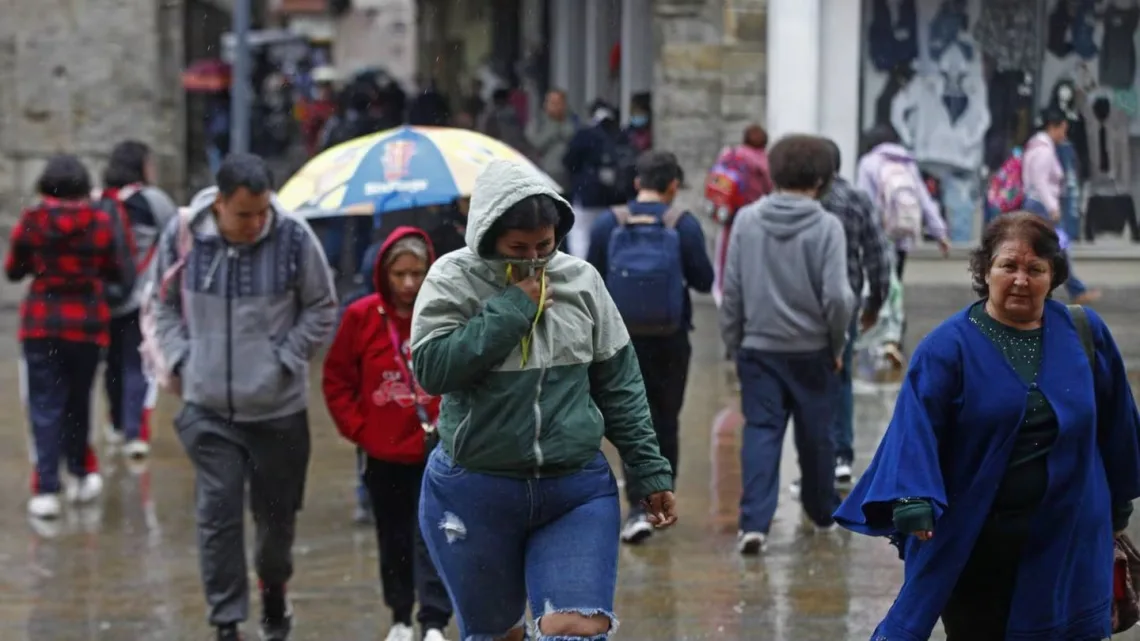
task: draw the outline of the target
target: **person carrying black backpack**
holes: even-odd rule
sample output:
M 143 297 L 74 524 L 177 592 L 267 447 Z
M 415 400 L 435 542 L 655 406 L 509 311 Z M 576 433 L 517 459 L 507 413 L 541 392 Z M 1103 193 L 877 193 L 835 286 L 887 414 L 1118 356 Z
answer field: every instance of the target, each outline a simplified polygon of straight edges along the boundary
M 653 150 L 643 153 L 636 162 L 636 196 L 628 204 L 615 207 L 601 215 L 592 225 L 587 260 L 599 271 L 624 320 L 637 355 L 661 452 L 670 462 L 675 477 L 678 471 L 679 423 L 692 350 L 689 338 L 692 327 L 692 306 L 689 290 L 710 293 L 715 276 L 699 221 L 690 213 L 672 205 L 684 176 L 674 153 Z M 620 537 L 628 544 L 640 543 L 652 535 L 653 529 L 641 507 L 629 496 L 630 511 Z

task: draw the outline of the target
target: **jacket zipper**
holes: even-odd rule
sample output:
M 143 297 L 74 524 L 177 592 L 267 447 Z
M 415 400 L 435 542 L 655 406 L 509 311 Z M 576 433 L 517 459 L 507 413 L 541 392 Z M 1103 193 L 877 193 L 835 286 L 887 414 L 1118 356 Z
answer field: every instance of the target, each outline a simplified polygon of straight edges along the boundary
M 535 473 L 535 478 L 542 478 L 542 467 L 544 463 L 544 456 L 541 445 L 542 427 L 543 415 L 541 407 L 541 396 L 547 369 L 544 364 L 540 369 L 538 379 L 536 384 L 534 401 L 533 406 L 535 421 L 535 435 L 533 445 L 533 450 L 535 457 L 536 464 Z M 548 333 L 548 349 L 550 353 L 553 353 L 550 337 Z M 540 329 L 536 326 L 534 331 L 537 333 Z M 531 356 L 540 357 L 536 353 Z M 537 347 L 537 345 L 532 345 L 532 347 Z
M 227 399 L 229 410 L 229 423 L 233 422 L 236 413 L 235 409 L 232 386 L 233 376 L 233 334 L 232 303 L 236 279 L 234 260 L 237 255 L 236 249 L 227 246 L 226 251 L 227 260 L 226 311 L 227 340 L 226 351 L 226 377 Z

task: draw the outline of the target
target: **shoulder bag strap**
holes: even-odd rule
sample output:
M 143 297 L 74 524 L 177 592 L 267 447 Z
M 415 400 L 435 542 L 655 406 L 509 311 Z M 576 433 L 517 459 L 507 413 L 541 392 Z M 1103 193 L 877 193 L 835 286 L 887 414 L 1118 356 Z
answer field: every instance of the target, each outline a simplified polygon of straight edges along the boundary
M 1074 323 L 1090 366 L 1095 370 L 1095 343 L 1091 327 L 1086 310 L 1080 305 L 1067 305 L 1067 308 Z
M 685 212 L 682 208 L 670 206 L 663 214 L 662 218 L 662 222 L 665 227 L 669 229 L 675 229 Z
M 402 342 L 395 324 L 390 321 L 382 305 L 376 307 L 383 320 L 388 333 L 390 342 L 396 355 L 396 360 L 402 376 L 412 395 L 417 417 L 424 432 L 431 435 L 435 430 L 435 426 L 431 424 L 430 418 L 426 409 L 419 401 L 419 386 L 412 373 L 408 362 L 404 357 L 402 350 Z

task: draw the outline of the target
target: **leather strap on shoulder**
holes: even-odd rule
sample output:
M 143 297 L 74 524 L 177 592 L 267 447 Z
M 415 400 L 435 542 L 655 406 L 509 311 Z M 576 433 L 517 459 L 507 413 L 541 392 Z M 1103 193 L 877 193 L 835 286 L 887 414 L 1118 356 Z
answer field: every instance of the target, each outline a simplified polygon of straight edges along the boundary
M 1077 331 L 1090 366 L 1095 366 L 1095 342 L 1086 310 L 1080 305 L 1066 305 L 1071 316 Z

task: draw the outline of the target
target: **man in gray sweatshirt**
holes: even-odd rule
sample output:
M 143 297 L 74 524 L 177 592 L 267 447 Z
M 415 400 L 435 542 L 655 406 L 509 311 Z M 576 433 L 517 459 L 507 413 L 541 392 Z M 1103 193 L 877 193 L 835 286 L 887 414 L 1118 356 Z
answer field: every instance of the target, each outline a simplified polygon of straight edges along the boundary
M 762 552 L 777 505 L 779 466 L 788 418 L 792 416 L 802 475 L 801 498 L 806 515 L 818 528 L 833 528 L 832 512 L 839 505 L 833 477 L 835 456 L 831 428 L 839 398 L 839 377 L 848 326 L 857 302 L 848 282 L 846 240 L 842 222 L 824 210 L 818 199 L 833 178 L 834 158 L 825 140 L 811 136 L 786 136 L 768 153 L 776 192 L 739 211 L 732 229 L 723 280 L 723 299 L 719 314 L 722 337 L 730 353 L 736 356 L 745 424 L 742 446 L 743 487 L 738 546 L 743 555 Z
M 156 271 L 160 276 L 179 263 L 179 238 L 189 233 L 193 240 L 183 266 L 165 287 L 155 287 L 153 301 L 158 341 L 171 374 L 179 379 L 184 406 L 175 418 L 175 429 L 195 468 L 199 556 L 210 621 L 217 629 L 218 641 L 238 641 L 238 625 L 247 618 L 249 595 L 243 531 L 246 482 L 256 531 L 255 570 L 262 587 L 262 640 L 286 641 L 293 621 L 284 589 L 291 575 L 296 516 L 301 507 L 310 448 L 307 414 L 308 363 L 335 327 L 337 309 L 331 274 L 319 243 L 306 222 L 291 216 L 272 198 L 270 174 L 261 158 L 239 153 L 224 160 L 217 174 L 217 188 L 202 191 L 192 200 L 187 230 L 181 215 L 167 227 L 159 241 Z

